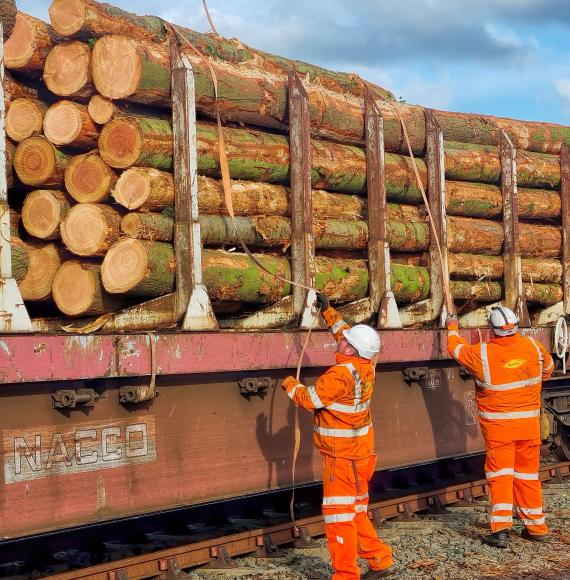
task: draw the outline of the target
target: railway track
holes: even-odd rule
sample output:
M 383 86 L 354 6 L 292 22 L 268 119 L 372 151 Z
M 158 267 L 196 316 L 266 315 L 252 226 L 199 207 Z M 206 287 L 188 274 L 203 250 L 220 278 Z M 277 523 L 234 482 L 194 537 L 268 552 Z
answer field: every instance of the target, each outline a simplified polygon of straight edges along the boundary
M 250 508 L 257 503 L 261 513 L 265 513 L 265 521 L 251 517 L 251 510 L 245 511 L 227 505 L 220 510 L 226 514 L 216 527 L 214 514 L 219 514 L 221 504 L 201 507 L 201 517 L 192 518 L 197 523 L 187 525 L 186 534 L 172 534 L 156 532 L 156 523 L 151 525 L 155 530 L 144 534 L 145 544 L 128 543 L 113 540 L 111 528 L 90 530 L 93 537 L 99 535 L 99 543 L 105 547 L 103 552 L 90 551 L 93 540 L 76 547 L 61 542 L 62 549 L 51 554 L 52 564 L 41 570 L 21 561 L 12 561 L 0 566 L 0 576 L 8 578 L 29 578 L 42 577 L 58 580 L 90 579 L 95 580 L 128 580 L 159 577 L 163 580 L 171 580 L 187 577 L 184 571 L 200 566 L 223 569 L 235 566 L 234 558 L 245 555 L 261 558 L 272 558 L 281 556 L 280 546 L 292 546 L 299 550 L 320 545 L 314 539 L 324 534 L 322 517 L 318 514 L 298 517 L 296 530 L 288 521 L 267 525 L 271 518 L 283 519 L 285 510 L 271 514 L 271 498 L 249 498 Z M 440 462 L 392 472 L 376 485 L 372 497 L 390 497 L 370 503 L 369 516 L 381 528 L 386 521 L 413 524 L 418 521 L 417 513 L 427 514 L 427 519 L 450 517 L 446 515 L 447 506 L 485 509 L 484 505 L 478 501 L 486 497 L 486 481 L 472 477 L 472 473 L 480 473 L 482 456 L 474 456 L 457 461 Z M 541 467 L 541 479 L 557 485 L 568 484 L 570 473 L 570 462 L 555 462 Z M 308 504 L 318 505 L 319 485 L 299 490 L 299 513 L 307 512 Z M 283 509 L 286 493 L 281 492 L 279 501 L 273 504 Z M 141 535 L 148 526 L 140 517 Z M 210 525 L 206 527 L 204 515 L 210 512 Z M 89 564 L 97 557 L 104 561 L 94 565 Z M 459 478 L 465 481 L 453 484 L 448 482 Z M 195 538 L 204 538 L 192 542 L 192 526 Z M 447 479 L 445 486 L 436 484 Z M 33 550 L 33 545 L 28 542 L 27 546 Z M 10 547 L 2 543 L 0 548 Z M 101 541 L 106 535 L 107 541 Z

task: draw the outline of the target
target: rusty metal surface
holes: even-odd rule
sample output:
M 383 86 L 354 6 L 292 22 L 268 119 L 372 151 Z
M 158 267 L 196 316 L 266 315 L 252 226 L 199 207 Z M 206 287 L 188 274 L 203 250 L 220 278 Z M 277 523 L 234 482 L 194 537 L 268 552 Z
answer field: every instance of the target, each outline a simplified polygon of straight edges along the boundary
M 562 276 L 563 290 L 563 314 L 567 316 L 570 312 L 570 154 L 567 144 L 561 146 L 560 158 L 561 170 L 561 191 L 560 189 L 561 201 L 562 229 L 562 260 L 563 272 Z
M 282 524 L 268 528 L 264 528 L 193 544 L 182 546 L 140 556 L 57 575 L 49 576 L 50 580 L 109 580 L 116 577 L 116 571 L 122 570 L 125 578 L 146 578 L 155 577 L 168 568 L 189 568 L 215 561 L 221 549 L 230 557 L 254 552 L 266 539 L 276 546 L 293 543 L 298 535 L 290 524 Z M 473 499 L 482 498 L 487 495 L 486 480 L 479 480 L 451 486 L 424 493 L 405 496 L 389 500 L 371 503 L 368 510 L 369 517 L 374 522 L 381 523 L 385 520 L 397 517 L 406 512 L 412 514 L 430 509 L 434 506 L 459 505 L 468 498 Z M 311 517 L 299 520 L 295 523 L 311 537 L 324 535 L 324 525 L 322 517 Z M 543 482 L 556 477 L 551 465 L 540 469 L 540 477 Z M 566 462 L 556 465 L 562 475 L 567 477 L 570 472 L 570 463 Z
M 92 407 L 61 411 L 52 410 L 50 391 L 58 389 L 62 383 L 27 385 L 24 391 L 17 385 L 3 387 L 0 419 L 3 429 L 3 459 L 4 483 L 0 497 L 0 526 L 4 536 L 16 537 L 37 532 L 290 486 L 295 410 L 277 382 L 262 390 L 261 396 L 242 396 L 238 379 L 256 377 L 252 372 L 158 378 L 159 397 L 139 405 L 126 407 L 119 404 L 119 389 L 126 381 L 101 381 L 93 385 L 100 396 Z M 473 382 L 460 377 L 458 368 L 443 369 L 425 385 L 405 383 L 401 371 L 379 372 L 371 410 L 376 426 L 375 436 L 380 470 L 478 452 L 484 445 L 475 422 Z M 297 467 L 297 484 L 321 480 L 321 459 L 312 442 L 312 414 L 300 411 L 301 445 Z M 323 369 L 304 369 L 301 379 L 311 385 Z M 288 371 L 264 371 L 260 377 L 280 381 Z
M 506 132 L 501 129 L 500 138 L 501 184 L 503 199 L 503 214 L 504 236 L 503 254 L 504 258 L 504 299 L 505 305 L 514 311 L 518 315 L 520 327 L 529 327 L 531 324 L 523 288 L 522 273 L 522 263 L 519 244 L 519 221 L 517 185 L 516 151 Z
M 73 381 L 84 379 L 142 376 L 151 375 L 151 351 L 148 333 L 127 335 L 13 335 L 0 337 L 0 384 L 45 381 Z M 244 332 L 236 333 L 156 333 L 157 375 L 170 375 L 228 372 L 269 369 L 290 369 L 296 367 L 305 337 L 304 333 L 288 332 L 262 333 Z M 381 332 L 382 342 L 379 363 L 409 363 L 449 359 L 446 347 L 447 331 L 429 330 L 385 330 Z M 314 331 L 309 339 L 303 364 L 306 368 L 333 364 L 336 344 L 330 332 Z M 552 343 L 552 331 L 549 327 L 524 330 L 537 338 L 550 350 Z M 463 331 L 462 334 L 472 342 L 478 342 L 481 335 L 485 341 L 490 337 L 488 330 L 477 331 Z

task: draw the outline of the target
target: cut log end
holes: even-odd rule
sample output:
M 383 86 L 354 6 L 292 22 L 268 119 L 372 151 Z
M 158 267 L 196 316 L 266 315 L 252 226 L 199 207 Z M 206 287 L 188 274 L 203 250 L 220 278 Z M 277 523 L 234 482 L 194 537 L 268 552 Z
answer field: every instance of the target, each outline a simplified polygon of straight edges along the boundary
M 91 51 L 88 45 L 81 42 L 73 41 L 58 44 L 51 50 L 46 59 L 44 71 L 44 80 L 49 90 L 58 96 L 70 96 L 82 94 L 90 84 L 91 78 L 90 67 Z
M 114 189 L 113 196 L 116 201 L 121 205 L 130 210 L 138 209 L 146 202 L 149 197 L 151 189 L 151 179 L 148 171 L 144 170 L 140 171 L 135 168 L 131 168 L 121 174 Z
M 90 99 L 88 106 L 88 112 L 91 118 L 95 123 L 103 125 L 110 121 L 115 111 L 115 106 L 111 100 L 101 95 L 97 94 Z
M 98 143 L 100 154 L 106 163 L 115 168 L 126 169 L 135 163 L 139 156 L 142 145 L 142 137 L 136 125 L 122 119 L 115 119 L 106 125 L 101 132 Z
M 128 97 L 136 91 L 141 77 L 142 63 L 137 50 L 136 44 L 127 37 L 116 35 L 108 35 L 96 41 L 93 50 L 93 81 L 98 92 L 110 99 L 119 99 Z
M 22 208 L 22 221 L 25 229 L 30 235 L 40 239 L 49 240 L 59 238 L 59 228 L 61 220 L 70 207 L 63 192 L 51 190 L 36 190 L 27 195 Z
M 55 151 L 51 143 L 42 137 L 36 136 L 31 137 L 20 143 L 16 149 L 14 160 L 14 167 L 19 178 L 24 184 L 34 186 L 41 185 L 51 178 L 56 168 L 56 156 Z
M 99 265 L 91 264 L 83 264 L 75 259 L 62 264 L 55 276 L 52 287 L 52 293 L 54 301 L 61 312 L 69 316 L 79 316 L 90 312 L 92 308 L 98 288 L 97 281 L 94 276 L 99 276 Z
M 82 128 L 82 116 L 77 106 L 71 101 L 62 100 L 50 107 L 47 111 L 44 120 L 44 133 L 48 140 L 57 145 L 62 146 L 70 144 L 80 135 Z
M 33 244 L 27 243 L 29 251 L 29 264 L 28 271 L 24 279 L 20 281 L 18 285 L 23 299 L 29 301 L 41 301 L 49 299 L 51 295 L 52 285 L 54 277 L 62 262 L 63 253 L 60 247 L 54 243 L 42 244 Z
M 135 239 L 123 239 L 116 243 L 108 252 L 105 257 L 102 267 L 101 274 L 104 287 L 106 291 L 112 294 L 116 294 L 125 293 L 139 285 L 145 278 L 149 269 L 149 258 L 147 250 L 144 244 Z
M 62 36 L 71 36 L 81 30 L 84 23 L 86 15 L 85 4 L 80 0 L 53 0 L 48 10 L 51 24 L 55 31 Z
M 70 195 L 77 201 L 81 203 L 97 203 L 106 200 L 109 196 L 110 190 L 116 179 L 116 175 L 114 173 L 96 153 L 87 153 L 73 158 L 67 167 L 65 173 L 65 186 Z
M 38 101 L 32 99 L 22 98 L 18 98 L 11 102 L 10 106 L 6 115 L 5 125 L 7 134 L 13 141 L 20 142 L 27 138 L 42 132 L 43 122 L 46 107 Z
M 33 56 L 35 49 L 35 31 L 33 25 L 33 21 L 24 14 L 17 13 L 14 26 L 12 33 L 6 43 L 4 49 L 4 64 L 9 69 L 16 70 L 25 67 Z

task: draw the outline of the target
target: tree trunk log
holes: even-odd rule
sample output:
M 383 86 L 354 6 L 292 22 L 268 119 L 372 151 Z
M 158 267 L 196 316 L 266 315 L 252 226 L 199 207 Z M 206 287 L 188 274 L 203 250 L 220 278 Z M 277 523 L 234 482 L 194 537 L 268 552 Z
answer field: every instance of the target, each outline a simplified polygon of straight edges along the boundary
M 7 188 L 10 189 L 13 185 L 14 181 L 13 172 L 14 159 L 16 147 L 12 142 L 7 139 L 6 142 L 6 174 Z
M 93 81 L 98 92 L 109 99 L 123 99 L 127 98 L 138 103 L 163 106 L 170 106 L 171 69 L 169 51 L 167 47 L 141 40 L 133 40 L 124 36 L 114 34 L 109 36 L 105 36 L 96 41 L 93 48 L 92 65 Z
M 106 201 L 110 197 L 110 193 L 117 180 L 117 175 L 101 158 L 95 150 L 88 153 L 76 156 L 71 159 L 65 170 L 65 185 L 68 192 L 77 202 L 84 203 L 97 203 Z
M 59 150 L 43 137 L 33 136 L 20 143 L 16 149 L 14 159 L 14 170 L 22 183 L 32 186 L 59 187 L 63 186 L 65 168 L 69 160 L 69 156 Z
M 94 94 L 91 71 L 91 50 L 87 44 L 75 41 L 59 43 L 51 50 L 46 59 L 43 78 L 49 90 L 54 94 L 65 97 L 88 98 Z
M 129 210 L 160 210 L 173 205 L 175 198 L 174 183 L 172 174 L 152 168 L 140 167 L 133 167 L 123 172 L 116 183 L 113 193 L 115 201 Z
M 63 263 L 55 275 L 52 287 L 53 299 L 57 307 L 63 314 L 73 317 L 91 315 L 98 315 L 120 309 L 125 305 L 125 301 L 110 295 L 103 289 L 100 275 L 101 265 L 96 263 L 71 260 Z
M 97 141 L 99 133 L 99 129 L 88 115 L 87 106 L 67 100 L 61 100 L 48 109 L 44 119 L 44 133 L 47 139 L 57 146 L 68 146 L 82 148 L 93 148 L 97 146 Z
M 451 252 L 460 253 L 499 255 L 502 251 L 502 247 L 504 239 L 504 233 L 502 224 L 489 220 L 455 217 L 450 216 L 447 223 L 448 239 L 448 247 Z
M 73 206 L 62 221 L 60 229 L 62 239 L 68 249 L 74 254 L 85 257 L 94 256 L 103 256 L 115 241 L 119 240 L 120 232 L 121 214 L 109 205 L 86 203 Z
M 562 301 L 563 297 L 562 286 L 553 284 L 524 284 L 523 286 L 525 297 L 528 302 L 537 303 L 544 306 L 550 306 Z
M 135 103 L 131 103 L 124 101 L 119 104 L 99 94 L 95 94 L 90 98 L 88 106 L 88 111 L 91 118 L 94 122 L 100 125 L 104 125 L 113 119 L 119 116 L 128 116 L 153 117 L 168 119 L 170 118 L 170 111 L 164 109 L 164 114 L 159 110 L 146 107 Z
M 9 108 L 10 103 L 17 98 L 38 99 L 38 92 L 36 88 L 28 86 L 17 80 L 7 71 L 5 71 L 3 86 L 4 88 L 5 111 Z
M 6 134 L 15 142 L 20 142 L 31 136 L 42 133 L 44 116 L 47 110 L 47 106 L 42 102 L 35 99 L 19 98 L 12 101 L 6 114 L 5 123 Z
M 149 213 L 130 212 L 123 217 L 121 224 L 121 231 L 125 234 L 132 238 L 152 241 L 169 242 L 173 241 L 174 223 L 174 218 L 158 213 L 147 212 Z M 205 217 L 204 215 L 201 220 Z
M 14 28 L 17 14 L 17 9 L 15 0 L 3 0 L 2 4 L 0 7 L 0 21 L 2 22 L 3 32 L 3 40 L 5 44 L 12 33 Z
M 554 226 L 519 223 L 519 239 L 521 256 L 531 258 L 555 258 L 560 256 L 562 251 L 562 233 L 560 227 Z
M 5 44 L 4 53 L 4 64 L 7 69 L 32 73 L 42 72 L 48 54 L 58 39 L 52 28 L 40 20 L 19 11 L 16 16 L 14 28 L 10 37 Z
M 25 198 L 22 209 L 22 219 L 23 225 L 28 234 L 34 237 L 45 240 L 54 240 L 60 238 L 60 223 L 69 210 L 70 206 L 69 201 L 65 193 L 57 190 L 36 190 L 29 193 Z
M 18 283 L 25 278 L 29 270 L 29 262 L 30 262 L 28 245 L 13 233 L 11 232 L 10 244 L 12 269 L 12 276 L 16 281 Z

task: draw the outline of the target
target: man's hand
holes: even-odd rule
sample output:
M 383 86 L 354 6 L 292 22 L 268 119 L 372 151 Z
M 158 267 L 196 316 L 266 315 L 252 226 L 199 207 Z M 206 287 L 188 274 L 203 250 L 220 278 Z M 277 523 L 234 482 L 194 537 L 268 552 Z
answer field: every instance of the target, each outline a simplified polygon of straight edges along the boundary
M 446 321 L 446 328 L 448 328 L 451 326 L 449 325 L 458 324 L 458 317 L 456 314 L 452 313 L 450 314 L 448 314 Z
M 316 303 L 320 308 L 321 312 L 323 312 L 330 308 L 330 302 L 327 296 L 323 293 L 317 292 L 316 297 Z
M 300 384 L 298 380 L 295 377 L 291 376 L 287 376 L 282 382 L 282 388 L 286 391 L 288 391 L 296 385 Z

